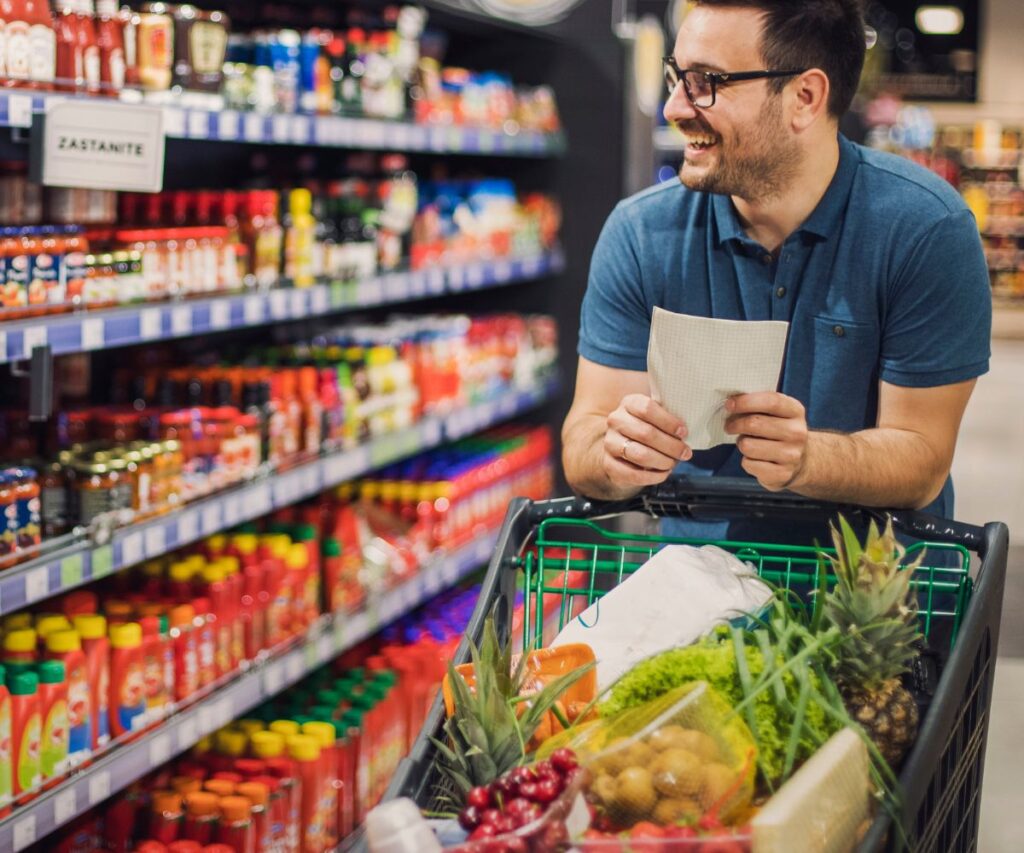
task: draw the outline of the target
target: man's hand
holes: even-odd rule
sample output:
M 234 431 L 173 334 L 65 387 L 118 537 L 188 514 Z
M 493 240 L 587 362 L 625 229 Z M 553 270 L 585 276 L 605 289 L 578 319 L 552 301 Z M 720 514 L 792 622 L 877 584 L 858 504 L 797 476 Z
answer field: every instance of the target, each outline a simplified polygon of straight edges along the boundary
M 742 468 L 769 491 L 779 491 L 791 486 L 799 477 L 806 463 L 808 442 L 808 430 L 804 406 L 798 400 L 776 392 L 762 392 L 734 396 L 726 402 L 726 409 L 730 414 L 725 427 L 727 433 L 739 436 L 737 446 L 743 457 Z
M 619 405 L 607 417 L 603 445 L 602 466 L 609 480 L 616 484 L 641 487 L 664 482 L 678 462 L 692 458 L 692 451 L 684 440 L 687 432 L 685 423 L 668 412 L 649 396 L 636 393 L 624 396 Z

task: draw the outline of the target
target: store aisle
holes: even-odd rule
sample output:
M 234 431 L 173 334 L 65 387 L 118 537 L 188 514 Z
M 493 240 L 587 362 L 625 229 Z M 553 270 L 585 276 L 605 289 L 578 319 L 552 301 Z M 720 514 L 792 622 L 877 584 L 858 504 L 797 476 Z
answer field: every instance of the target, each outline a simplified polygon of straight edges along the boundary
M 1024 345 L 1024 341 L 993 341 L 992 371 L 980 380 L 965 417 L 954 467 L 958 519 L 979 523 L 989 520 L 1003 520 L 1009 525 L 1011 542 L 985 772 L 979 853 L 1018 853 L 1024 837 L 1024 772 L 1019 757 L 1024 750 L 1024 728 L 1020 723 L 1024 710 L 1024 622 L 1018 617 L 1024 610 L 1024 452 Z

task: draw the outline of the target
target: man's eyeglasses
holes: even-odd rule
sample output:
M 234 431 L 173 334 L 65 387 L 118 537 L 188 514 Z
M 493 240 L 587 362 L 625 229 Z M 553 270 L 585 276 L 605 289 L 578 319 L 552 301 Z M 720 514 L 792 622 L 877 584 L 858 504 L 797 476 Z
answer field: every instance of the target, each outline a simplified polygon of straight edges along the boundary
M 778 70 L 778 71 L 765 70 L 734 72 L 711 72 L 692 69 L 680 69 L 673 56 L 663 57 L 665 82 L 670 96 L 681 81 L 687 98 L 694 106 L 703 109 L 712 107 L 715 103 L 718 86 L 723 84 L 758 79 L 768 79 L 794 76 L 804 73 L 805 69 Z

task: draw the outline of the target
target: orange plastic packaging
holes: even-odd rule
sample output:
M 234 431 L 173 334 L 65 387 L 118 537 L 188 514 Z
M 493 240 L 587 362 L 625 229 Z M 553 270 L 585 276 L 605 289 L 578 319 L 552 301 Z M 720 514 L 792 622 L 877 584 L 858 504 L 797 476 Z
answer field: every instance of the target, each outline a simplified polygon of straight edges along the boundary
M 324 787 L 320 746 L 315 738 L 307 735 L 295 735 L 287 739 L 288 753 L 295 765 L 302 785 L 300 820 L 301 846 L 302 853 L 322 853 L 327 849 L 322 802 L 322 795 Z
M 191 696 L 198 688 L 199 669 L 196 639 L 193 622 L 194 610 L 190 604 L 183 604 L 171 609 L 169 613 L 171 642 L 174 650 L 174 693 L 176 701 L 181 701 Z
M 257 853 L 268 853 L 274 849 L 272 845 L 273 841 L 271 828 L 269 807 L 270 801 L 270 792 L 267 786 L 259 782 L 250 781 L 241 783 L 236 786 L 236 792 L 239 797 L 243 797 L 249 802 L 254 834 L 254 848 Z
M 303 735 L 313 737 L 320 749 L 320 774 L 321 786 L 320 809 L 320 821 L 323 828 L 324 842 L 327 849 L 333 849 L 338 843 L 337 827 L 339 775 L 338 758 L 335 746 L 336 734 L 333 724 L 320 721 L 313 721 L 302 724 Z
M 164 627 L 167 617 L 147 616 L 139 620 L 143 636 L 142 645 L 143 676 L 145 690 L 146 724 L 155 723 L 164 717 L 171 700 L 171 695 L 167 679 L 167 671 L 168 659 L 173 660 L 173 653 L 170 648 L 170 640 Z
M 136 621 L 111 626 L 109 635 L 111 650 L 109 707 L 111 723 L 111 733 L 115 738 L 139 728 L 143 721 L 146 707 L 143 668 L 141 627 Z
M 25 792 L 37 786 L 41 782 L 40 763 L 41 741 L 42 737 L 40 707 L 38 692 L 38 677 L 35 672 L 23 671 L 15 674 L 7 680 L 11 698 L 11 739 L 13 794 L 16 803 L 25 803 L 35 795 L 23 796 Z
M 587 644 L 568 644 L 560 647 L 539 649 L 530 653 L 526 665 L 528 675 L 525 680 L 527 691 L 524 695 L 543 689 L 544 685 L 558 677 L 595 661 L 594 651 Z M 556 707 L 572 723 L 596 696 L 596 669 L 592 666 L 590 670 L 580 678 L 563 694 Z M 549 712 L 529 743 L 535 747 L 562 728 L 561 723 L 553 712 Z M 441 682 L 447 717 L 454 713 L 454 700 L 448 674 Z M 463 677 L 471 691 L 476 683 L 472 663 L 456 666 L 456 672 Z M 512 669 L 516 668 L 520 655 L 512 658 Z M 519 706 L 525 708 L 525 702 Z
M 106 620 L 103 616 L 92 614 L 74 616 L 74 626 L 79 634 L 85 659 L 89 693 L 91 728 L 91 747 L 94 751 L 106 745 L 110 736 L 109 701 L 109 645 Z
M 240 796 L 225 796 L 219 800 L 220 818 L 216 838 L 218 843 L 226 845 L 238 853 L 256 853 L 256 834 L 252 814 L 252 806 L 249 800 Z
M 218 798 L 215 794 L 203 791 L 185 795 L 186 811 L 182 831 L 182 839 L 205 845 L 214 842 L 219 815 Z
M 11 751 L 12 739 L 11 724 L 12 720 L 11 697 L 5 683 L 5 668 L 0 664 L 0 818 L 4 817 L 10 813 L 12 794 L 12 760 Z
M 68 751 L 68 762 L 72 768 L 87 759 L 90 751 L 92 727 L 90 691 L 85 653 L 83 653 L 81 639 L 76 630 L 56 631 L 47 637 L 46 659 L 61 661 L 64 665 L 67 677 Z
M 254 757 L 265 760 L 268 776 L 277 780 L 281 798 L 280 803 L 281 811 L 284 816 L 285 849 L 291 853 L 299 853 L 301 834 L 300 823 L 302 804 L 302 781 L 297 772 L 296 764 L 285 754 L 285 737 L 277 731 L 254 732 L 250 739 L 250 744 Z

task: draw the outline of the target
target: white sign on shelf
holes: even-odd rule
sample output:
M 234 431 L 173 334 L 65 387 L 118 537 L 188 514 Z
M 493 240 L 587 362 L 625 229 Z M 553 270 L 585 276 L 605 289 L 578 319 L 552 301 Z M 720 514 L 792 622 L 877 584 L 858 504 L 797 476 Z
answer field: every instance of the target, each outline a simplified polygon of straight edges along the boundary
M 231 306 L 229 300 L 215 300 L 210 305 L 210 325 L 212 329 L 225 329 L 230 326 L 231 310 Z
M 255 325 L 263 322 L 265 314 L 265 302 L 263 298 L 259 296 L 247 296 L 244 302 L 244 317 L 246 325 Z
M 171 746 L 170 735 L 165 732 L 154 737 L 149 746 L 149 765 L 151 769 L 155 769 L 165 764 L 169 759 L 171 755 Z
M 162 190 L 165 146 L 163 111 L 159 108 L 90 99 L 86 101 L 71 100 L 48 103 L 44 128 L 42 177 L 44 185 L 77 188 L 146 192 L 156 192 Z
M 184 750 L 189 748 L 195 744 L 199 739 L 195 715 L 187 714 L 181 718 L 177 728 L 177 740 L 179 750 Z
M 164 525 L 159 523 L 145 530 L 145 549 L 147 557 L 152 558 L 163 556 L 166 552 L 166 533 Z
M 31 95 L 18 95 L 12 94 L 8 96 L 8 122 L 11 126 L 20 127 L 30 127 L 32 122 L 32 99 Z
M 160 337 L 162 331 L 161 316 L 160 309 L 156 308 L 143 309 L 140 313 L 140 338 L 143 340 L 152 340 Z
M 25 595 L 26 603 L 31 603 L 47 597 L 49 594 L 49 587 L 48 568 L 44 566 L 33 570 L 25 575 Z
M 99 318 L 88 318 L 82 321 L 81 330 L 81 346 L 84 351 L 102 349 L 105 343 L 104 326 L 104 321 Z
M 210 132 L 210 115 L 207 111 L 193 110 L 188 113 L 187 125 L 188 123 L 188 136 L 195 139 L 208 139 Z
M 239 112 L 231 111 L 226 110 L 221 112 L 218 116 L 218 135 L 221 140 L 234 140 L 238 138 L 239 132 Z
M 140 532 L 136 531 L 127 534 L 122 541 L 121 553 L 122 555 L 121 566 L 129 566 L 139 562 L 144 558 L 143 545 L 143 538 Z
M 74 817 L 77 813 L 77 798 L 75 788 L 70 788 L 57 794 L 54 796 L 54 819 L 55 825 L 61 825 Z
M 263 676 L 263 687 L 265 696 L 272 696 L 276 694 L 281 690 L 283 682 L 283 666 L 279 660 L 268 664 Z
M 193 511 L 185 511 L 178 520 L 177 537 L 177 545 L 187 544 L 196 540 L 199 536 L 198 523 L 198 515 Z
M 89 805 L 94 806 L 106 799 L 110 794 L 110 771 L 102 770 L 93 772 L 88 781 Z
M 23 357 L 27 359 L 31 357 L 33 349 L 46 345 L 48 341 L 48 334 L 46 326 L 33 326 L 25 329 L 23 333 Z
M 254 113 L 246 113 L 244 119 L 244 137 L 247 142 L 258 142 L 263 141 L 264 133 L 264 116 Z
M 15 822 L 13 829 L 13 850 L 18 853 L 34 843 L 36 839 L 36 819 L 35 815 L 30 815 Z

